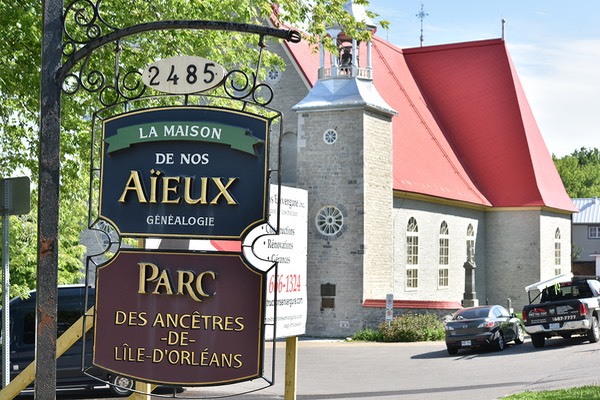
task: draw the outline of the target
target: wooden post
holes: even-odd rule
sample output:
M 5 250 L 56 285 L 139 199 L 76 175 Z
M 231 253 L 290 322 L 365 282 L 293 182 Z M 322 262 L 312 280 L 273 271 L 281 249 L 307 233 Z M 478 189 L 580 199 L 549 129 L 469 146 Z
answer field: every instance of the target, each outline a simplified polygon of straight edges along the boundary
M 150 400 L 151 398 L 151 394 L 150 394 L 156 386 L 148 383 L 136 381 L 135 388 L 136 392 L 137 391 L 141 393 L 135 393 L 131 394 L 128 398 L 134 400 Z
M 286 338 L 286 352 L 285 375 L 285 387 L 284 400 L 296 400 L 296 393 L 297 371 L 297 356 L 298 336 Z
M 85 318 L 85 327 L 84 324 L 84 316 L 83 316 L 78 320 L 66 331 L 58 339 L 56 343 L 56 358 L 60 357 L 65 352 L 76 342 L 82 337 L 83 328 L 87 332 L 93 326 L 94 320 L 90 317 Z M 36 376 L 36 363 L 35 360 L 31 363 L 0 392 L 0 399 L 12 399 L 18 395 L 33 381 Z M 87 315 L 93 314 L 94 310 L 93 306 L 87 311 Z

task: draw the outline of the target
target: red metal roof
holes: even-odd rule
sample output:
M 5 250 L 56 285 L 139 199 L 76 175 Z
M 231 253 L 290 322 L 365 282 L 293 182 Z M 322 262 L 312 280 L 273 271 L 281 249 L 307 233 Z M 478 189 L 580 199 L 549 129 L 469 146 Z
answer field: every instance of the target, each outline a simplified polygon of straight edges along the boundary
M 427 195 L 485 206 L 506 207 L 543 206 L 566 211 L 576 211 L 563 186 L 528 104 L 503 40 L 498 39 L 402 50 L 374 35 L 372 60 L 375 85 L 381 97 L 399 113 L 393 118 L 394 174 L 394 190 Z M 306 44 L 292 44 L 287 47 L 309 83 L 315 85 L 318 54 L 310 51 Z M 366 60 L 365 46 L 361 46 L 360 60 Z

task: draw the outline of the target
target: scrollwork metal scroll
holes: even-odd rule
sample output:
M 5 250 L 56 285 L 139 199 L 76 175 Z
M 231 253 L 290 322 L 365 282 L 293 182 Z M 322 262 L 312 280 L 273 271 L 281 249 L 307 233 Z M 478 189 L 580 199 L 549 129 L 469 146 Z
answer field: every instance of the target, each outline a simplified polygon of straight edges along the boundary
M 266 35 L 296 43 L 301 40 L 300 32 L 256 25 L 219 21 L 195 20 L 173 20 L 149 22 L 124 28 L 118 28 L 112 25 L 102 17 L 101 8 L 102 0 L 74 0 L 65 9 L 63 21 L 63 34 L 65 38 L 61 52 L 67 58 L 57 72 L 56 79 L 61 83 L 63 92 L 71 96 L 81 89 L 91 93 L 99 93 L 101 103 L 105 106 L 113 105 L 120 101 L 136 99 L 144 95 L 147 87 L 142 83 L 140 71 L 132 70 L 122 73 L 119 64 L 120 39 L 145 32 L 163 30 L 179 30 L 183 29 L 232 31 L 259 35 L 258 45 L 260 50 L 256 68 L 251 77 L 239 69 L 232 70 L 224 80 L 224 91 L 233 99 L 250 101 L 263 106 L 270 103 L 273 97 L 273 90 L 265 83 L 258 83 L 257 78 L 264 46 L 263 40 Z M 111 43 L 116 43 L 114 79 L 107 79 L 106 74 L 99 69 L 89 68 L 91 56 L 94 51 Z M 81 64 L 77 71 L 73 71 L 77 64 Z

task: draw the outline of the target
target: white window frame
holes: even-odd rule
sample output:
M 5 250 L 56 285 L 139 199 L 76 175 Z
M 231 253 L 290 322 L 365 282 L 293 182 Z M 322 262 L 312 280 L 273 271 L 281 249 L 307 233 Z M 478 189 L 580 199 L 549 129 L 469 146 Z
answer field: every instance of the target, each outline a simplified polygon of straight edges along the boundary
M 339 236 L 341 232 L 344 225 L 344 221 L 343 212 L 337 207 L 333 205 L 328 205 L 321 208 L 317 213 L 315 217 L 315 225 L 317 229 L 322 235 L 327 236 Z
M 406 270 L 406 284 L 405 286 L 407 291 L 416 290 L 419 288 L 419 268 L 415 267 L 407 267 Z
M 439 239 L 438 241 L 439 245 L 438 264 L 438 288 L 444 289 L 449 287 L 449 248 L 450 250 L 449 241 L 449 230 L 446 221 L 442 221 L 440 228 Z
M 560 242 L 561 236 L 560 230 L 558 227 L 555 232 L 554 251 L 554 264 L 557 265 L 561 265 L 562 257 L 561 244 L 561 240 Z
M 469 255 L 471 258 L 473 262 L 475 259 L 475 232 L 472 224 L 469 224 L 467 230 L 466 251 L 467 259 L 469 259 Z
M 408 222 L 407 226 L 406 241 L 406 271 L 405 276 L 406 280 L 405 285 L 405 290 L 417 290 L 419 286 L 419 267 L 418 269 L 419 261 L 419 245 L 418 224 L 415 218 L 411 217 Z
M 449 288 L 449 268 L 446 266 L 442 267 L 441 265 L 438 269 L 438 289 L 445 289 Z
M 588 226 L 588 238 L 591 239 L 600 239 L 600 225 L 590 225 L 592 226 Z

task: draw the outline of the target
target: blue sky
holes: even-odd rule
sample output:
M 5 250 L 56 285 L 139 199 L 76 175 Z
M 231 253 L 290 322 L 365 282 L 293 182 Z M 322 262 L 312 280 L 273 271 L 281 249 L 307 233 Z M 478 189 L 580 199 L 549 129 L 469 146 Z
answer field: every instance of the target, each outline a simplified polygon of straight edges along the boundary
M 379 28 L 377 34 L 402 48 L 419 47 L 421 22 L 417 16 L 423 3 L 426 16 L 423 20 L 424 45 L 433 45 L 502 37 L 502 19 L 505 19 L 505 37 L 506 43 L 533 112 L 550 153 L 562 157 L 582 147 L 600 148 L 600 1 L 594 0 L 579 1 L 549 0 L 423 0 L 370 0 L 369 9 L 380 14 L 380 19 L 387 19 L 390 23 L 389 31 Z

